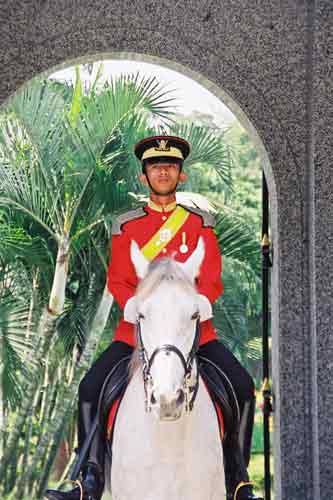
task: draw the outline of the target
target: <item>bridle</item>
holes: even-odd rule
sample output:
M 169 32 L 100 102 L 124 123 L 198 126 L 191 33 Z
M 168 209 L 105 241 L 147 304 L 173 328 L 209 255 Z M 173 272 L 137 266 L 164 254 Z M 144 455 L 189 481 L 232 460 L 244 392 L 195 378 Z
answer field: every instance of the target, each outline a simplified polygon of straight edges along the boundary
M 171 344 L 164 344 L 156 348 L 152 353 L 150 358 L 142 340 L 141 324 L 140 322 L 141 318 L 139 315 L 136 322 L 137 345 L 138 345 L 140 359 L 142 364 L 142 368 L 145 396 L 145 404 L 146 412 L 151 412 L 151 402 L 153 383 L 151 372 L 152 364 L 159 353 L 163 352 L 167 354 L 173 353 L 177 355 L 180 360 L 184 370 L 183 388 L 185 399 L 185 410 L 187 414 L 192 411 L 198 390 L 199 384 L 199 372 L 198 368 L 196 369 L 195 382 L 192 386 L 190 382 L 192 374 L 192 370 L 196 354 L 199 346 L 200 330 L 200 317 L 198 316 L 196 320 L 195 335 L 191 349 L 186 359 L 180 349 Z

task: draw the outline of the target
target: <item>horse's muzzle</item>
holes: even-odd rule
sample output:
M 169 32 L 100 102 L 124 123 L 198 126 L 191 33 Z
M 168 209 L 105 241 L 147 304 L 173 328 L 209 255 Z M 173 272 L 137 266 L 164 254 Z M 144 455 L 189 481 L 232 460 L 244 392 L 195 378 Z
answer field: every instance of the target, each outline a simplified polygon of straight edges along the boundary
M 183 411 L 185 396 L 183 389 L 178 389 L 176 393 L 174 398 L 170 401 L 165 396 L 161 395 L 157 397 L 153 390 L 151 397 L 151 402 L 152 408 L 154 412 L 157 416 L 159 420 L 164 421 L 173 421 L 178 420 L 181 416 Z

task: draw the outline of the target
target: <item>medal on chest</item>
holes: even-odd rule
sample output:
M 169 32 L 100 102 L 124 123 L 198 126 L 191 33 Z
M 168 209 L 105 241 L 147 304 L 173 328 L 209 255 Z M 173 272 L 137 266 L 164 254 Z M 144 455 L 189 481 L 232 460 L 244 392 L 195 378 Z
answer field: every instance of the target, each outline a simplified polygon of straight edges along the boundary
M 172 233 L 170 229 L 162 229 L 159 233 L 159 239 L 156 241 L 156 245 L 160 245 L 161 243 L 165 243 L 171 240 Z
M 180 253 L 184 254 L 188 252 L 188 247 L 186 243 L 186 233 L 184 232 L 182 232 L 182 243 L 179 248 Z

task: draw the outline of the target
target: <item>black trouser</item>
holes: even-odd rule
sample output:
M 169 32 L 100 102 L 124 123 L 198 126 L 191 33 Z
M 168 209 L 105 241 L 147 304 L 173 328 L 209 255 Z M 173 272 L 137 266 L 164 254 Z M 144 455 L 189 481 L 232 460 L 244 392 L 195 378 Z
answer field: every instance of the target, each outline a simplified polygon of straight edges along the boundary
M 240 409 L 241 419 L 241 432 L 242 430 L 242 425 L 245 430 L 241 445 L 242 450 L 246 464 L 248 466 L 250 450 L 252 427 L 251 418 L 251 412 L 248 411 L 248 406 L 253 405 L 254 399 L 254 384 L 252 379 L 248 373 L 242 366 L 231 352 L 219 340 L 213 340 L 199 347 L 199 354 L 206 357 L 220 367 L 230 380 L 234 388 Z M 79 448 L 81 447 L 85 438 L 85 433 L 81 415 L 82 403 L 87 402 L 91 403 L 92 413 L 96 413 L 98 404 L 99 395 L 105 379 L 114 366 L 123 358 L 131 354 L 133 350 L 131 346 L 123 342 L 117 341 L 113 341 L 110 345 L 101 355 L 92 366 L 81 382 L 79 388 L 79 407 L 78 440 Z M 250 421 L 242 424 L 242 416 L 245 416 L 245 420 L 249 419 Z

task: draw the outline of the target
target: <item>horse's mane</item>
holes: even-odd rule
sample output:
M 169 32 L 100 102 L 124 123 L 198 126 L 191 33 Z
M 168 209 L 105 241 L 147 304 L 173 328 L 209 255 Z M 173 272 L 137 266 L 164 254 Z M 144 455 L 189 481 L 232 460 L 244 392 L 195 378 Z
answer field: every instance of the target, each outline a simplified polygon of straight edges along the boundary
M 145 277 L 142 279 L 137 288 L 136 295 L 140 301 L 145 299 L 150 296 L 159 285 L 163 282 L 173 282 L 189 293 L 193 293 L 195 290 L 194 284 L 190 280 L 179 265 L 174 259 L 166 257 L 153 261 L 149 264 L 148 271 Z M 129 369 L 130 376 L 132 376 L 140 364 L 138 348 L 136 348 L 133 353 L 130 364 Z

